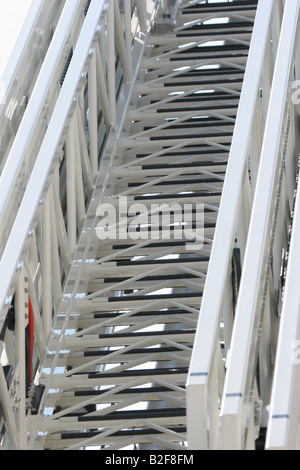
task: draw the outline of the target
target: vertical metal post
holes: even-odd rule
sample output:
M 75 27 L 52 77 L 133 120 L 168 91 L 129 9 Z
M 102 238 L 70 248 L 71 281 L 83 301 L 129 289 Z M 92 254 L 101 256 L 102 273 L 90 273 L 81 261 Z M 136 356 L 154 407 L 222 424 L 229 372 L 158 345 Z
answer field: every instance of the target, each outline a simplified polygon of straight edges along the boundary
M 136 2 L 138 17 L 141 31 L 144 32 L 146 29 L 146 16 L 145 1 L 143 0 L 136 0 Z
M 39 258 L 37 246 L 37 242 L 36 231 L 34 231 L 31 235 L 31 239 L 29 251 L 29 265 L 28 269 L 26 268 L 28 273 L 30 273 L 34 278 L 36 271 L 36 270 L 39 264 Z
M 85 214 L 84 192 L 83 183 L 83 178 L 81 161 L 80 152 L 80 145 L 79 136 L 76 132 L 75 139 L 76 137 L 75 154 L 76 176 L 76 201 L 77 211 L 78 231 L 81 231 L 84 220 Z M 75 113 L 74 117 L 76 129 L 78 129 L 78 114 L 79 110 Z
M 257 101 L 256 108 L 256 112 L 254 117 L 252 126 L 253 138 L 251 142 L 250 149 L 249 164 L 251 176 L 251 187 L 252 199 L 254 194 L 255 190 L 258 172 L 263 134 L 265 122 L 263 115 L 262 103 L 261 99 Z M 264 87 L 262 91 L 264 94 Z
M 131 69 L 129 68 L 128 57 L 126 50 L 126 44 L 124 40 L 123 28 L 119 6 L 118 0 L 114 0 L 115 10 L 114 12 L 115 28 L 117 44 L 119 52 L 123 70 L 124 78 L 125 83 L 130 83 L 131 79 Z
M 169 15 L 170 13 L 170 0 L 162 0 L 162 10 L 164 15 Z
M 84 178 L 88 197 L 90 197 L 92 193 L 94 184 L 93 185 L 93 180 L 90 162 L 85 138 L 84 129 L 82 118 L 79 108 L 77 106 L 77 129 L 80 148 L 79 150 L 81 158 L 81 164 Z
M 285 8 L 284 2 L 277 1 L 279 2 L 275 2 L 272 15 L 271 31 L 272 37 L 272 51 L 274 59 L 274 63 L 276 57 L 279 41 L 281 26 L 284 8 Z
M 108 79 L 108 87 L 111 117 L 111 123 L 116 130 L 116 96 L 115 73 L 115 43 L 114 20 L 114 2 L 111 2 L 108 9 L 107 22 L 107 30 L 108 32 L 107 37 L 108 45 L 107 43 L 108 50 L 107 57 Z
M 59 175 L 58 170 L 59 172 L 58 166 L 53 178 L 53 192 L 56 222 L 58 241 L 60 248 L 61 256 L 63 261 L 66 274 L 68 274 L 71 263 L 71 255 L 70 248 L 63 215 L 59 195 Z
M 31 301 L 33 310 L 34 324 L 34 330 L 36 345 L 37 343 L 38 354 L 41 361 L 43 360 L 46 349 L 46 342 L 44 330 L 42 324 L 38 303 L 35 290 L 31 276 L 29 274 L 28 279 L 29 290 L 29 294 Z M 28 274 L 29 272 L 28 265 L 28 261 L 25 259 L 25 268 Z
M 15 294 L 15 324 L 16 360 L 16 366 L 18 366 L 18 375 L 14 378 L 16 393 L 15 400 L 16 398 L 16 408 L 18 432 L 20 440 L 20 449 L 26 450 L 27 446 L 26 417 L 26 378 L 25 333 L 26 324 L 25 320 L 26 310 L 28 316 L 28 294 L 25 295 L 25 288 L 26 288 L 24 276 L 24 270 L 23 268 L 20 274 Z
M 103 19 L 101 22 L 101 27 L 99 37 L 99 41 L 100 55 L 102 63 L 102 68 L 105 69 L 107 65 L 107 51 L 108 53 L 107 46 L 107 41 L 108 39 L 106 31 L 105 19 L 103 17 Z
M 125 30 L 125 43 L 127 56 L 128 66 L 130 71 L 130 75 L 132 75 L 132 41 L 131 20 L 131 2 L 125 1 L 124 4 L 124 8 Z
M 213 361 L 209 382 L 208 399 L 208 404 L 210 420 L 209 435 L 209 450 L 220 450 L 220 438 L 219 417 L 218 394 L 218 386 L 219 388 L 218 379 L 218 363 L 220 359 L 220 347 L 218 343 L 216 343 L 216 354 Z
M 45 199 L 42 214 L 42 293 L 43 291 L 42 300 L 42 312 L 43 324 L 46 338 L 48 338 L 51 330 L 52 320 L 52 285 L 51 262 L 51 233 L 50 214 L 50 210 L 49 191 Z
M 90 140 L 89 144 L 90 148 L 90 156 L 91 166 L 93 178 L 95 178 L 98 170 L 98 136 L 97 113 L 97 91 L 96 68 L 96 62 L 95 49 L 90 52 L 92 56 L 89 67 L 88 78 L 88 88 L 89 110 L 88 120 L 89 122 L 89 136 Z M 76 151 L 76 147 L 74 145 L 74 151 Z M 74 157 L 75 159 L 75 152 Z
M 106 82 L 103 67 L 101 55 L 99 46 L 97 44 L 96 49 L 96 58 L 97 80 L 99 84 L 98 90 L 99 89 L 100 100 L 102 108 L 104 120 L 106 126 L 107 132 L 111 124 L 110 105 L 106 87 Z
M 228 273 L 225 280 L 224 286 L 223 305 L 222 310 L 223 314 L 224 332 L 224 351 L 225 357 L 229 350 L 232 333 L 234 317 L 234 309 L 232 297 L 232 279 L 230 273 Z M 230 264 L 229 269 L 232 268 Z
M 240 250 L 241 256 L 241 260 L 244 260 L 245 251 L 246 247 L 249 224 L 251 213 L 251 208 L 252 204 L 249 178 L 247 170 L 244 175 L 243 182 L 243 188 L 241 196 L 241 208 L 238 220 L 237 227 L 237 236 L 238 246 Z
M 270 401 L 271 392 L 272 374 L 272 363 L 271 358 L 272 354 L 271 347 L 271 307 L 272 309 L 271 300 L 271 294 L 272 290 L 271 285 L 273 281 L 269 281 L 269 291 L 266 296 L 266 304 L 264 310 L 263 321 L 261 327 L 261 331 L 259 345 L 259 354 L 260 394 L 260 398 L 262 399 L 264 406 L 268 405 Z

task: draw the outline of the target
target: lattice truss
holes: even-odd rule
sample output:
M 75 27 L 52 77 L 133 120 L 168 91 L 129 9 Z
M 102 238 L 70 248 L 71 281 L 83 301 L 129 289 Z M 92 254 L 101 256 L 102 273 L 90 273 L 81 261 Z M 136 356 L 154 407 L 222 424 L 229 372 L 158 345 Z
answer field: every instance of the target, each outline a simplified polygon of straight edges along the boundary
M 153 444 L 162 449 L 182 449 L 186 447 L 186 418 L 185 385 L 217 217 L 218 209 L 247 57 L 257 2 L 253 0 L 212 4 L 195 1 L 183 1 L 178 12 L 174 31 L 153 30 L 149 37 L 121 137 L 116 141 L 110 137 L 102 162 L 95 189 L 51 337 L 39 380 L 46 386 L 38 421 L 39 437 L 36 444 L 51 449 L 91 447 L 96 446 L 104 449 L 145 448 Z M 116 217 L 109 229 L 116 237 L 100 236 L 99 204 L 108 204 L 114 208 Z M 203 208 L 204 224 L 198 243 L 190 238 L 197 223 L 197 204 Z M 169 220 L 163 216 L 171 204 L 176 204 L 176 211 Z M 148 211 L 141 220 L 141 203 Z M 181 227 L 181 239 L 176 236 Z M 155 207 L 165 204 L 158 212 Z

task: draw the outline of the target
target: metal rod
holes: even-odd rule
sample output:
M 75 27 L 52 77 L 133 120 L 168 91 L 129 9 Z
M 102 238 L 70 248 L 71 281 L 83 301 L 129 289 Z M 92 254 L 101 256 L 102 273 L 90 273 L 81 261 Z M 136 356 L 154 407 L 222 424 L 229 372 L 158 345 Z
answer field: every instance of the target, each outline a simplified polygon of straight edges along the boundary
M 60 251 L 64 267 L 64 270 L 67 275 L 71 264 L 71 255 L 65 223 L 61 205 L 59 190 L 59 169 L 58 165 L 54 173 L 53 182 L 53 193 L 54 203 L 56 222 L 57 235 L 58 239 L 58 243 L 60 247 Z
M 77 238 L 77 231 L 76 208 L 76 171 L 75 156 L 76 152 L 75 139 L 75 127 L 74 118 L 73 116 L 69 129 L 67 136 L 66 143 L 66 151 L 67 173 L 67 230 L 68 238 L 70 249 L 71 254 L 74 254 Z
M 18 375 L 14 380 L 16 392 L 15 398 L 17 410 L 16 412 L 17 416 L 17 424 L 20 441 L 20 450 L 27 450 L 27 437 L 26 414 L 26 365 L 25 352 L 26 348 L 25 343 L 25 330 L 27 321 L 25 321 L 25 315 L 28 315 L 28 294 L 25 294 L 25 290 L 26 286 L 24 278 L 25 274 L 23 268 L 19 276 L 18 283 L 15 294 L 15 316 L 16 326 L 15 324 L 16 332 L 16 362 L 19 366 L 19 371 Z
M 107 42 L 108 40 L 107 49 L 107 60 L 108 82 L 108 92 L 110 105 L 111 123 L 116 130 L 116 88 L 115 63 L 115 43 L 114 20 L 114 2 L 111 2 L 108 9 L 107 20 Z
M 89 67 L 88 78 L 88 93 L 89 111 L 88 116 L 89 138 L 90 138 L 89 143 L 90 155 L 91 167 L 93 178 L 95 178 L 98 170 L 98 116 L 97 111 L 98 107 L 97 102 L 97 90 L 96 61 L 95 48 L 89 52 L 92 55 Z
M 121 17 L 118 0 L 114 0 L 114 8 L 115 6 L 114 14 L 115 28 L 116 38 L 116 42 L 119 52 L 123 70 L 125 83 L 130 83 L 132 79 L 132 75 L 128 60 L 128 55 L 126 49 L 126 44 L 123 32 L 123 27 Z
M 124 9 L 125 31 L 125 42 L 127 57 L 128 66 L 130 74 L 131 76 L 132 70 L 132 39 L 131 22 L 132 18 L 131 17 L 131 2 L 125 1 L 124 4 Z
M 42 290 L 43 294 L 42 299 L 42 312 L 43 324 L 46 337 L 47 339 L 49 336 L 51 331 L 52 321 L 52 286 L 51 263 L 51 233 L 50 204 L 49 191 L 45 198 L 42 213 Z

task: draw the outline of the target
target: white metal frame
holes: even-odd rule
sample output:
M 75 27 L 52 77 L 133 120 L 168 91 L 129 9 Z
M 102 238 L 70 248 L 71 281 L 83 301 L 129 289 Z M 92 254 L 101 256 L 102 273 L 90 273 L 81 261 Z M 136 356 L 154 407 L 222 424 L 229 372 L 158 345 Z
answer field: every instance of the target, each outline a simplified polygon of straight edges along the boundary
M 124 446 L 136 443 L 133 437 L 112 437 L 114 433 L 132 425 L 133 420 L 106 422 L 105 415 L 145 399 L 144 394 L 128 395 L 127 388 L 147 385 L 150 378 L 121 375 L 145 364 L 146 360 L 180 365 L 175 381 L 165 373 L 154 377 L 152 384 L 166 388 L 151 400 L 184 407 L 185 394 L 182 384 L 190 355 L 200 295 L 185 301 L 185 294 L 205 286 L 187 382 L 187 418 L 188 444 L 191 449 L 253 449 L 260 427 L 268 427 L 266 448 L 297 448 L 298 380 L 297 358 L 286 367 L 287 355 L 286 344 L 298 344 L 298 298 L 295 286 L 299 203 L 297 199 L 282 305 L 282 249 L 287 250 L 299 151 L 298 112 L 291 102 L 292 82 L 297 76 L 296 48 L 298 35 L 299 1 L 289 2 L 264 0 L 259 2 L 219 211 L 219 194 L 210 198 L 206 206 L 213 210 L 212 222 L 218 212 L 216 231 L 209 227 L 205 233 L 210 262 L 179 259 L 173 263 L 176 277 L 159 282 L 142 278 L 171 273 L 167 265 L 151 266 L 156 257 L 173 255 L 171 246 L 153 254 L 145 240 L 119 251 L 120 257 L 145 255 L 148 266 L 116 266 L 116 255 L 109 244 L 102 244 L 101 251 L 95 241 L 96 208 L 100 201 L 116 202 L 120 196 L 128 196 L 129 201 L 160 184 L 164 201 L 173 192 L 168 185 L 173 177 L 178 178 L 178 194 L 194 187 L 194 182 L 186 183 L 187 169 L 145 170 L 129 157 L 132 152 L 149 152 L 139 163 L 150 163 L 163 155 L 166 149 L 179 150 L 186 146 L 203 144 L 228 151 L 230 137 L 213 136 L 204 139 L 191 129 L 174 143 L 176 132 L 167 121 L 174 97 L 161 98 L 165 91 L 164 78 L 169 78 L 169 92 L 189 94 L 209 89 L 209 85 L 177 84 L 181 66 L 196 68 L 200 61 L 189 56 L 189 49 L 222 37 L 206 35 L 186 46 L 184 39 L 178 39 L 177 46 L 185 44 L 185 61 L 176 56 L 178 50 L 172 48 L 174 23 L 155 25 L 157 30 L 166 28 L 170 34 L 151 36 L 148 46 L 158 45 L 155 54 L 146 56 L 141 63 L 143 69 L 150 69 L 145 83 L 138 74 L 138 67 L 158 3 L 153 0 L 136 0 L 132 10 L 126 0 L 121 11 L 118 0 L 66 1 L 52 17 L 54 38 L 46 37 L 43 43 L 45 56 L 37 61 L 38 74 L 30 68 L 32 87 L 21 84 L 21 93 L 29 97 L 26 107 L 18 109 L 15 128 L 4 135 L 9 149 L 2 161 L 4 165 L 0 182 L 1 257 L 0 262 L 0 305 L 1 309 L 0 376 L 1 423 L 6 431 L 0 437 L 2 447 L 14 449 L 43 448 L 46 434 L 51 434 L 47 444 L 60 448 L 59 432 L 82 429 L 82 423 L 65 415 L 97 401 L 94 397 L 83 399 L 72 395 L 74 384 L 84 388 L 88 381 L 96 386 L 112 384 L 110 378 L 75 373 L 112 364 L 116 377 L 113 389 L 104 391 L 103 400 L 110 407 L 89 413 L 98 429 L 105 429 L 93 437 L 69 439 L 68 449 L 91 445 Z M 23 352 L 28 345 L 28 329 L 30 336 L 31 366 L 36 374 L 36 384 L 45 383 L 47 391 L 43 404 L 44 410 L 57 400 L 64 408 L 51 417 L 31 415 L 33 387 L 27 399 L 28 361 Z M 183 432 L 171 430 L 160 416 L 136 419 L 135 425 L 160 432 L 150 436 L 154 444 L 182 450 L 186 437 Z M 119 340 L 112 335 L 106 359 L 84 359 L 81 353 L 85 347 L 107 347 L 107 338 L 98 337 L 98 332 L 113 333 L 120 327 L 128 336 L 122 350 L 113 350 Z M 144 319 L 142 312 L 163 307 L 183 308 L 184 315 L 176 314 L 178 324 L 192 327 L 183 332 L 169 330 L 169 317 L 152 315 Z M 114 296 L 112 308 L 122 312 L 115 323 L 110 317 L 95 322 L 90 314 L 95 311 L 108 312 L 109 292 L 121 293 L 131 286 L 133 292 L 123 297 Z M 232 297 L 232 256 L 234 247 L 241 252 L 241 279 L 236 306 Z M 208 167 L 196 173 L 217 179 L 205 187 L 215 191 L 223 185 L 222 170 Z M 144 357 L 131 350 L 156 346 L 159 342 L 178 351 Z M 164 323 L 164 335 L 158 340 L 154 333 L 136 340 L 141 329 Z M 181 286 L 177 298 L 152 298 L 147 296 L 165 286 L 175 292 Z M 99 274 L 115 275 L 117 267 L 119 277 L 130 273 L 130 278 L 102 285 Z M 216 110 L 208 115 L 231 127 L 235 120 Z M 248 34 L 235 33 L 228 40 L 234 44 L 248 46 Z M 55 369 L 64 368 L 64 350 L 70 350 L 73 370 L 57 373 Z M 30 24 L 39 25 L 46 21 L 40 3 Z M 178 112 L 177 123 L 183 124 L 196 114 L 191 110 Z M 233 82 L 228 88 L 216 87 L 239 99 L 239 85 Z M 14 299 L 14 331 L 7 329 L 8 311 Z M 175 279 L 179 273 L 191 274 L 198 279 L 184 281 L 184 289 Z M 161 106 L 167 105 L 158 122 L 154 100 L 159 97 Z M 168 422 L 182 429 L 185 418 L 173 415 Z M 135 92 L 142 95 L 139 108 L 135 109 L 132 82 L 136 81 Z M 244 71 L 245 57 L 235 58 L 234 68 Z M 280 329 L 274 379 L 272 369 L 277 346 L 278 324 Z M 79 323 L 80 331 L 71 335 L 67 333 Z M 253 12 L 248 12 L 242 19 L 253 21 Z M 7 95 L 13 99 L 14 87 L 10 84 Z M 134 299 L 135 288 L 144 299 Z M 122 405 L 115 399 L 117 392 L 123 399 Z M 214 15 L 204 14 L 202 20 L 210 20 Z M 122 313 L 125 299 L 130 309 Z M 33 35 L 28 35 L 28 44 L 33 45 Z M 191 12 L 184 20 L 195 20 Z M 81 284 L 83 274 L 89 286 Z M 49 367 L 51 380 L 44 373 Z M 103 158 L 99 172 L 99 153 Z M 174 7 L 181 15 L 179 2 Z M 124 121 L 129 104 L 132 108 Z M 257 358 L 260 372 L 256 376 Z M 280 389 L 283 379 L 288 385 Z M 202 65 L 213 63 L 208 58 Z M 184 32 L 184 24 L 176 30 Z
M 157 258 L 173 254 L 173 247 L 161 248 L 159 252 L 148 248 L 149 240 L 135 243 L 123 250 L 114 251 L 108 242 L 97 243 L 94 231 L 97 219 L 91 221 L 91 216 L 95 217 L 95 205 L 102 200 L 117 204 L 119 196 L 127 196 L 130 203 L 135 197 L 148 191 L 155 193 L 155 184 L 167 183 L 162 188 L 163 195 L 175 199 L 167 181 L 174 177 L 184 179 L 181 185 L 179 179 L 177 191 L 188 190 L 188 185 L 184 182 L 187 169 L 181 168 L 165 173 L 165 170 L 142 170 L 141 164 L 150 160 L 157 163 L 167 150 L 161 147 L 167 145 L 169 150 L 179 150 L 190 144 L 196 147 L 201 142 L 213 148 L 217 147 L 221 137 L 202 139 L 197 137 L 197 130 L 190 131 L 190 136 L 184 136 L 175 143 L 167 138 L 155 141 L 149 140 L 153 136 L 164 137 L 163 133 L 172 124 L 157 116 L 155 104 L 151 104 L 151 99 L 159 100 L 160 106 L 168 106 L 174 97 L 164 98 L 165 90 L 155 86 L 157 82 L 163 83 L 163 79 L 150 76 L 134 124 L 130 122 L 135 110 L 130 112 L 124 125 L 125 131 L 121 140 L 109 139 L 97 180 L 93 198 L 95 202 L 94 207 L 90 206 L 87 225 L 88 230 L 84 227 L 83 236 L 74 259 L 90 258 L 88 267 L 80 260 L 69 278 L 68 295 L 75 299 L 74 291 L 78 294 L 78 266 L 82 271 L 80 290 L 82 298 L 62 305 L 54 330 L 58 332 L 49 345 L 49 351 L 53 351 L 44 364 L 44 370 L 51 369 L 49 377 L 44 372 L 41 379 L 47 388 L 43 404 L 44 408 L 53 406 L 51 400 L 64 405 L 64 409 L 48 417 L 39 415 L 39 429 L 50 432 L 45 445 L 55 448 L 62 446 L 77 448 L 84 445 L 107 445 L 111 449 L 131 443 L 111 436 L 117 431 L 132 426 L 160 430 L 160 436 L 149 434 L 152 442 L 175 449 L 184 449 L 185 434 L 168 429 L 163 418 L 129 420 L 117 427 L 109 419 L 102 421 L 104 416 L 145 399 L 144 394 L 129 395 L 126 400 L 119 400 L 117 395 L 125 386 L 121 372 L 134 374 L 133 368 L 155 360 L 160 364 L 171 362 L 186 366 L 189 360 L 193 329 L 181 333 L 177 331 L 168 333 L 168 323 L 174 323 L 174 318 L 183 326 L 194 326 L 200 300 L 198 293 L 186 301 L 184 291 L 174 299 L 172 293 L 156 300 L 146 296 L 162 287 L 170 287 L 176 291 L 177 282 L 167 278 L 168 273 L 188 273 L 199 277 L 200 282 L 183 281 L 187 289 L 201 289 L 203 276 L 202 271 L 206 271 L 206 261 L 192 260 L 179 260 L 170 266 L 142 266 L 118 267 L 114 259 L 142 254 L 148 263 L 157 263 Z M 179 370 L 174 376 L 152 374 L 149 370 L 150 377 L 136 377 L 127 383 L 127 388 L 151 382 L 155 386 L 163 386 L 167 392 L 157 394 L 156 398 L 150 398 L 150 408 L 164 398 L 167 405 L 175 404 L 181 407 L 181 414 L 172 417 L 169 424 L 183 427 L 184 388 L 185 374 Z M 111 404 L 104 409 L 90 414 L 99 417 L 98 428 L 102 422 L 105 428 L 92 437 L 79 436 L 83 425 L 75 417 L 72 422 L 67 417 L 68 412 L 76 411 L 88 404 L 98 403 L 99 397 L 75 398 L 73 388 L 74 383 L 80 388 L 89 388 L 92 382 L 97 388 L 102 384 L 115 385 L 102 396 L 104 404 Z M 167 277 L 164 283 L 144 281 L 139 292 L 140 300 L 134 299 L 134 294 L 115 299 L 113 305 L 109 303 L 109 292 L 122 291 L 127 287 L 138 289 L 139 280 L 159 272 Z M 178 349 L 177 353 L 167 353 L 164 358 L 160 353 L 156 355 L 136 352 L 132 361 L 128 361 L 131 349 L 153 347 L 160 344 Z M 110 366 L 110 362 L 119 364 L 107 368 L 113 377 L 89 379 L 88 372 L 76 378 L 76 373 L 96 367 Z M 94 347 L 109 348 L 105 361 L 101 356 L 89 362 L 82 356 L 85 349 Z M 97 332 L 112 332 L 121 327 L 125 338 L 124 348 L 114 349 L 120 339 L 112 337 L 99 340 Z M 62 349 L 71 348 L 70 360 L 74 368 L 59 375 L 54 370 L 65 366 Z M 171 317 L 155 311 L 163 308 L 181 308 L 185 314 Z M 118 275 L 130 277 L 103 288 L 102 278 Z M 171 61 L 163 65 L 164 75 L 171 80 L 177 75 L 172 72 L 174 67 Z M 60 433 L 66 433 L 66 429 L 79 430 L 77 436 L 64 441 L 60 439 Z M 208 206 L 215 210 L 211 217 L 215 220 L 219 195 L 209 197 Z M 110 315 L 102 321 L 92 319 L 94 310 Z M 226 90 L 234 102 L 238 94 L 232 85 Z M 155 328 L 166 323 L 164 335 L 157 336 Z M 131 437 L 133 443 L 147 443 L 147 437 Z M 213 190 L 220 187 L 223 177 L 219 174 L 219 180 L 213 185 L 206 185 Z M 145 327 L 154 327 L 154 334 L 142 336 Z M 188 112 L 178 120 L 179 124 L 196 114 Z M 132 188 L 125 185 L 129 181 L 146 181 Z M 122 312 L 125 300 L 129 310 L 116 317 L 115 309 Z M 212 229 L 207 229 L 208 252 L 211 244 Z M 134 153 L 147 151 L 147 156 L 136 160 Z M 80 330 L 69 337 L 66 331 L 80 326 Z M 153 315 L 143 318 L 143 310 L 153 310 Z M 175 162 L 184 164 L 185 158 L 178 156 Z M 91 286 L 96 290 L 92 293 L 85 293 Z M 53 393 L 53 385 L 59 387 L 58 393 Z M 174 201 L 181 202 L 184 197 L 178 196 Z M 135 85 L 136 94 L 140 91 L 140 85 Z M 150 129 L 142 129 L 145 124 L 150 125 Z M 132 128 L 127 138 L 127 126 Z M 205 170 L 199 169 L 199 174 L 205 174 Z M 71 316 L 76 309 L 76 318 Z M 87 416 L 86 427 L 90 427 Z M 206 88 L 200 85 L 196 90 Z M 120 377 L 112 374 L 120 372 Z M 110 179 L 106 178 L 109 169 Z M 193 91 L 188 90 L 186 97 Z M 157 125 L 158 118 L 162 124 Z
M 281 323 L 279 333 L 271 399 L 269 409 L 269 416 L 267 433 L 266 438 L 266 449 L 271 450 L 299 450 L 299 406 L 298 402 L 299 390 L 299 296 L 298 275 L 299 265 L 299 187 L 298 187 L 296 203 L 294 210 L 293 226 L 286 279 L 284 298 L 282 308 Z

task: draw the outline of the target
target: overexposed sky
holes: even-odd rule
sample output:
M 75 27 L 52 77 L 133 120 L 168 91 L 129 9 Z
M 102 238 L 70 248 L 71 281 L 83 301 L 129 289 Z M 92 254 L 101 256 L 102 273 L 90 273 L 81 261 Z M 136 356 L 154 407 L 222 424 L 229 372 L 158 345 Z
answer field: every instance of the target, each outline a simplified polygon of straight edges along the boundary
M 1 77 L 13 48 L 26 15 L 32 0 L 0 0 L 0 77 Z

